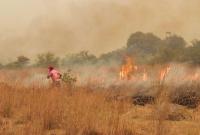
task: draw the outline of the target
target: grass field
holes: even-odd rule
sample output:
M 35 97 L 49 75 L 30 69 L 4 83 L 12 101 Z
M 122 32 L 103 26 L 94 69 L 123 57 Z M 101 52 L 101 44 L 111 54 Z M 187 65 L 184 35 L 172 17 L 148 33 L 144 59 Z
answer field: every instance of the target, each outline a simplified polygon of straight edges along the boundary
M 130 90 L 121 87 L 117 89 L 111 88 L 101 88 L 95 89 L 89 85 L 83 86 L 78 86 L 72 89 L 68 89 L 67 87 L 55 88 L 51 88 L 44 86 L 32 85 L 28 86 L 24 86 L 23 82 L 16 80 L 14 75 L 18 74 L 22 79 L 31 74 L 25 71 L 19 72 L 21 71 L 1 71 L 0 96 L 0 134 L 5 135 L 200 135 L 200 109 L 198 106 L 195 108 L 190 108 L 172 103 L 169 98 L 168 87 L 159 87 L 154 89 L 159 89 L 154 103 L 143 106 L 133 104 L 133 100 L 131 96 L 127 96 Z

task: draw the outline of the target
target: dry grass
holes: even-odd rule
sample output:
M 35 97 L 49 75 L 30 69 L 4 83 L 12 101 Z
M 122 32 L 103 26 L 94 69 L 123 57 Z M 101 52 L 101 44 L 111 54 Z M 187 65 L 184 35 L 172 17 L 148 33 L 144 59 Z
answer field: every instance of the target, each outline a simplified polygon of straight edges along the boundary
M 19 82 L 12 85 L 8 85 L 5 83 L 0 83 L 0 134 L 5 135 L 178 135 L 176 134 L 185 135 L 199 135 L 200 131 L 200 110 L 198 107 L 194 109 L 189 109 L 182 106 L 171 104 L 168 98 L 168 93 L 164 92 L 160 92 L 155 104 L 140 106 L 134 105 L 131 100 L 122 100 L 114 97 L 121 93 L 110 89 L 95 90 L 84 87 L 80 87 L 76 88 L 72 91 L 70 91 L 66 88 L 56 89 L 36 87 L 38 86 L 30 87 L 25 87 Z M 167 88 L 162 87 L 162 91 L 167 91 Z

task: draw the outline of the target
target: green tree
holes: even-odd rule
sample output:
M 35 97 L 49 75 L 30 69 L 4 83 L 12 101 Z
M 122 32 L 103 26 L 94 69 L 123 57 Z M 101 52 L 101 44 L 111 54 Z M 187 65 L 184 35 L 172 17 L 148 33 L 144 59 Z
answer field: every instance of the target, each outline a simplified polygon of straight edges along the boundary
M 74 54 L 66 55 L 66 56 L 62 61 L 62 65 L 64 66 L 68 65 L 66 66 L 73 65 L 81 65 L 88 64 L 92 64 L 96 63 L 97 59 L 95 55 L 91 54 L 87 51 L 82 51 L 76 54 Z
M 168 63 L 174 61 L 180 62 L 184 60 L 185 57 L 184 54 L 186 47 L 186 42 L 182 37 L 175 35 L 171 35 L 167 37 L 163 40 L 162 41 L 162 45 L 159 49 L 159 50 L 155 56 L 155 58 L 151 61 L 154 63 Z
M 28 65 L 28 64 L 30 61 L 30 59 L 24 56 L 20 56 L 18 57 L 17 58 L 17 64 L 21 67 Z
M 137 33 L 133 33 L 129 38 L 127 44 L 127 53 L 130 57 L 131 56 L 135 57 L 138 62 L 143 63 L 147 63 L 151 61 L 157 53 L 159 50 L 162 44 L 162 40 L 158 37 L 151 33 L 145 33 L 147 34 L 140 32 L 135 32 Z
M 113 65 L 113 63 L 120 64 L 126 54 L 126 48 L 120 48 L 122 49 L 118 49 L 107 53 L 101 55 L 98 60 L 100 61 L 98 62 L 108 65 L 110 64 Z
M 184 55 L 185 55 L 185 60 L 184 58 L 185 62 L 187 62 L 193 64 L 195 64 L 200 65 L 200 40 L 196 40 L 192 42 L 192 46 L 186 48 Z
M 58 66 L 59 64 L 59 57 L 56 57 L 53 53 L 47 52 L 49 53 L 40 54 L 37 56 L 36 65 L 36 66 L 45 67 L 46 67 L 50 65 L 54 66 Z
M 4 66 L 7 68 L 21 68 L 25 67 L 29 64 L 30 60 L 30 59 L 24 56 L 18 56 L 16 61 L 8 63 L 8 64 Z

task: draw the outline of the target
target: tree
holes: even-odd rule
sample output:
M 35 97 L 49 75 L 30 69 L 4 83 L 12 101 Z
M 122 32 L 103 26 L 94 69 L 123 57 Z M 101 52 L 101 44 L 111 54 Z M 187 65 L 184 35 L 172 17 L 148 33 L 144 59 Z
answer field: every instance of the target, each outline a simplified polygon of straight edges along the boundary
M 100 63 L 103 63 L 108 65 L 109 64 L 113 65 L 113 63 L 120 64 L 126 54 L 126 48 L 120 48 L 122 49 L 118 49 L 107 53 L 101 55 L 98 60 L 99 60 Z
M 54 66 L 58 66 L 59 64 L 59 57 L 56 57 L 53 53 L 47 52 L 49 53 L 40 54 L 37 56 L 36 65 L 36 66 L 45 67 L 50 66 L 48 65 Z
M 17 58 L 17 64 L 22 67 L 23 66 L 29 65 L 28 64 L 30 60 L 30 59 L 24 56 L 20 56 L 18 57 Z
M 159 50 L 161 46 L 162 42 L 162 40 L 153 34 L 151 33 L 146 33 L 146 34 L 141 32 L 137 32 L 133 34 L 129 37 L 127 44 L 127 53 L 130 57 L 131 56 L 135 57 L 138 62 L 145 63 L 151 61 L 155 55 Z
M 66 56 L 62 61 L 62 65 L 64 66 L 68 65 L 66 66 L 73 65 L 81 65 L 92 64 L 96 63 L 97 59 L 95 55 L 91 54 L 87 51 L 82 51 L 76 54 L 66 55 Z
M 24 56 L 18 56 L 16 61 L 8 63 L 9 64 L 5 65 L 5 67 L 10 68 L 22 68 L 27 66 L 30 60 L 30 59 Z
M 192 46 L 186 48 L 184 55 L 185 55 L 185 61 L 189 62 L 188 63 L 200 65 L 200 40 L 196 40 L 192 42 Z
M 163 40 L 162 41 L 162 46 L 160 47 L 158 52 L 155 57 L 152 61 L 154 63 L 168 63 L 174 61 L 181 62 L 185 58 L 184 53 L 184 52 L 186 48 L 186 42 L 182 37 L 175 35 L 171 35 L 167 37 Z
M 180 50 L 185 48 L 186 46 L 186 41 L 181 37 L 176 35 L 172 35 L 167 37 L 163 40 L 164 45 L 168 48 Z

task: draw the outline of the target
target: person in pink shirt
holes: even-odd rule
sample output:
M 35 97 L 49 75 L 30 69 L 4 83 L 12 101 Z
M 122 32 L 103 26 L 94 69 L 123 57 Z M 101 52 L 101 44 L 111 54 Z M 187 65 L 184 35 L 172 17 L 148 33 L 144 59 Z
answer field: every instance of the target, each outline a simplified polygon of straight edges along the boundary
M 50 66 L 48 68 L 48 73 L 47 77 L 48 79 L 51 78 L 53 83 L 53 87 L 59 87 L 60 85 L 60 83 L 62 75 L 58 70 L 54 69 L 54 67 Z

